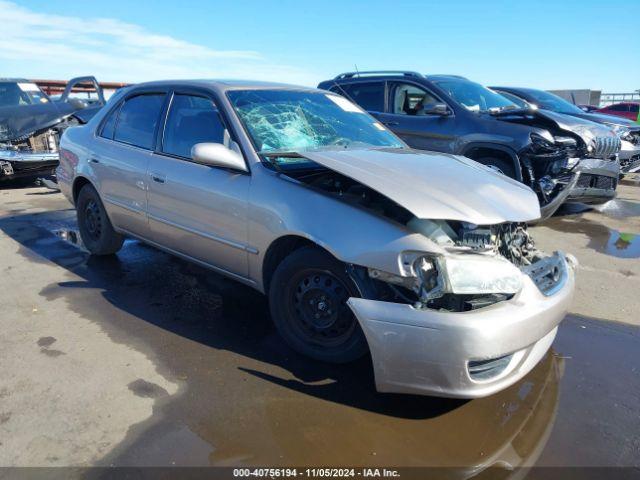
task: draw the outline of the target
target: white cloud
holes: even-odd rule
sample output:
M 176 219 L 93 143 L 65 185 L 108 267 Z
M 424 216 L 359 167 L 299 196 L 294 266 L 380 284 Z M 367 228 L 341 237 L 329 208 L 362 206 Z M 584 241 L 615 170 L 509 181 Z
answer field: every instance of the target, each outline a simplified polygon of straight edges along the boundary
M 3 32 L 3 39 L 0 43 L 0 58 L 4 75 L 38 78 L 64 79 L 80 75 L 94 75 L 100 80 L 131 82 L 175 78 L 245 78 L 311 85 L 315 83 L 315 77 L 305 70 L 292 66 L 273 63 L 256 51 L 236 50 L 219 50 L 149 31 L 141 26 L 109 18 L 82 18 L 74 16 L 43 14 L 4 0 L 0 0 L 0 22 Z

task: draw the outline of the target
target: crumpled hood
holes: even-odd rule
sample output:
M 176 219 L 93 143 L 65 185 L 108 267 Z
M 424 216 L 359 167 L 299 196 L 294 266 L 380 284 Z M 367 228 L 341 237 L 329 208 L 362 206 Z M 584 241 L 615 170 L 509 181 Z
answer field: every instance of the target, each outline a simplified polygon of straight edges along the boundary
M 593 122 L 584 118 L 580 118 L 541 109 L 537 111 L 538 114 L 555 122 L 558 126 L 564 130 L 570 131 L 580 136 L 587 145 L 597 137 L 615 137 L 616 135 L 611 128 L 599 123 Z
M 355 180 L 387 197 L 408 210 L 418 218 L 454 220 L 486 225 L 507 222 L 523 222 L 538 219 L 541 215 L 538 198 L 530 188 L 469 159 L 452 155 L 408 149 L 356 149 L 350 150 L 317 150 L 296 152 L 306 158 Z
M 0 141 L 8 141 L 27 136 L 36 131 L 53 126 L 58 123 L 64 118 L 72 114 L 75 110 L 71 105 L 64 103 L 47 102 L 39 104 L 5 107 L 0 107 Z

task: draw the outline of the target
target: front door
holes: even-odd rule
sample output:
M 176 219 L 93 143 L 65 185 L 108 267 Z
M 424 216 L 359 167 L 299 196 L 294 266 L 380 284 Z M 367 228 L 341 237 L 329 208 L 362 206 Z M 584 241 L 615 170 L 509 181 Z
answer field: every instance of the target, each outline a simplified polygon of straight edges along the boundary
M 148 168 L 148 211 L 151 240 L 167 248 L 232 274 L 244 278 L 248 277 L 247 216 L 248 194 L 251 176 L 247 174 L 196 163 L 191 159 L 191 149 L 194 144 L 206 142 L 229 143 L 229 136 L 213 100 L 205 95 L 185 93 L 174 93 L 170 103 L 165 125 L 157 150 L 151 157 Z
M 443 102 L 420 86 L 411 83 L 397 82 L 390 82 L 388 86 L 388 108 L 387 113 L 377 116 L 383 123 L 410 146 L 417 149 L 451 153 L 455 153 L 455 118 L 453 114 L 446 115 L 430 114 L 424 111 L 432 105 Z

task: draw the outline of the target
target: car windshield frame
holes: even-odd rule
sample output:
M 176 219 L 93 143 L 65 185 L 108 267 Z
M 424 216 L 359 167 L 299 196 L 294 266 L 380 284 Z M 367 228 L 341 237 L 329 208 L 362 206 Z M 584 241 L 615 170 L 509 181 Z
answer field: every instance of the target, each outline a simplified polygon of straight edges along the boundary
M 487 112 L 517 109 L 521 108 L 509 99 L 501 94 L 478 83 L 466 79 L 458 78 L 438 78 L 430 80 L 448 95 L 454 102 L 470 112 L 489 113 Z M 459 96 L 460 92 L 456 92 L 450 87 L 467 86 L 468 88 L 475 89 L 475 91 L 468 90 L 468 93 L 481 93 L 487 97 L 482 100 L 485 104 L 484 109 L 480 105 L 481 102 L 478 102 L 478 109 L 466 104 Z M 488 98 L 492 100 L 492 104 L 488 106 L 487 102 Z
M 308 168 L 316 164 L 296 153 L 306 151 L 362 149 L 407 148 L 400 139 L 377 120 L 352 102 L 336 93 L 298 89 L 263 88 L 265 89 L 235 89 L 225 92 L 229 103 L 257 154 L 269 164 L 282 168 Z
M 11 102 L 3 103 L 3 97 L 0 96 L 0 108 L 4 108 L 19 107 L 35 105 L 46 104 L 50 103 L 50 99 L 35 83 L 27 81 L 0 81 L 0 88 L 13 85 L 15 89 L 16 98 L 17 102 Z
M 539 108 L 552 111 L 557 113 L 573 115 L 578 114 L 584 114 L 585 112 L 577 106 L 572 104 L 566 100 L 552 93 L 541 90 L 533 89 L 522 89 L 522 93 L 531 99 L 531 103 L 535 103 Z M 542 104 L 547 101 L 543 99 L 550 99 L 552 102 L 552 108 L 549 108 L 550 103 Z M 563 105 L 569 107 L 567 110 L 562 109 Z

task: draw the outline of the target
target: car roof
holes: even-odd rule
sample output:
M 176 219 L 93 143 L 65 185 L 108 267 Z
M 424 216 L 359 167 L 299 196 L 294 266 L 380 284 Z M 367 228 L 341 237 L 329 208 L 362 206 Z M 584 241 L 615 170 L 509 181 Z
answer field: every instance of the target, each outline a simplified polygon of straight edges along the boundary
M 152 87 L 156 86 L 169 87 L 175 86 L 190 87 L 204 87 L 222 91 L 246 89 L 285 89 L 312 91 L 318 91 L 317 89 L 309 87 L 279 83 L 248 80 L 220 79 L 188 79 L 186 80 L 165 80 L 139 83 L 132 86 L 133 88 Z
M 17 82 L 24 83 L 33 83 L 29 80 L 24 78 L 0 78 L 0 82 L 4 82 L 19 83 Z

